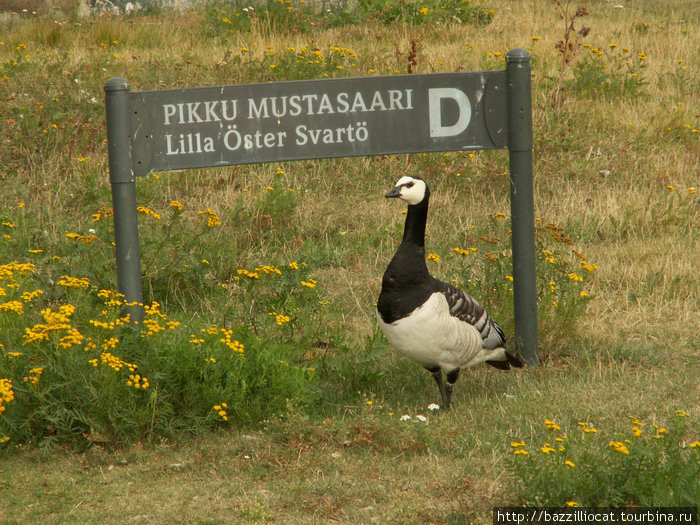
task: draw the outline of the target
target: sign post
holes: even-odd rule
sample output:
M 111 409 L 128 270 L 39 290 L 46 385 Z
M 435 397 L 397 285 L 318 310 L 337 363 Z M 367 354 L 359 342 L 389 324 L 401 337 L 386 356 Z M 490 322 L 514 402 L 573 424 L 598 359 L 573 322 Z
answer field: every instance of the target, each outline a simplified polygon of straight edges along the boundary
M 506 54 L 506 70 L 508 82 L 508 139 L 511 193 L 511 216 L 514 298 L 514 312 L 516 347 L 529 366 L 534 366 L 538 363 L 537 344 L 538 339 L 534 220 L 532 137 L 532 114 L 530 68 L 530 55 L 525 49 L 513 49 Z
M 506 70 L 476 72 L 386 76 L 281 82 L 136 92 L 130 92 L 125 79 L 114 78 L 105 83 L 110 175 L 113 197 L 119 292 L 125 295 L 133 320 L 143 319 L 135 188 L 135 178 L 156 171 L 308 159 L 405 153 L 510 148 L 516 346 L 523 359 L 533 367 L 537 362 L 537 312 L 535 280 L 531 110 L 529 53 L 519 48 L 508 53 Z
M 108 149 L 110 180 L 112 191 L 118 290 L 125 297 L 126 309 L 132 323 L 143 321 L 143 303 L 138 230 L 135 177 L 131 161 L 131 147 L 129 97 L 129 87 L 127 82 L 120 78 L 112 78 L 105 84 Z

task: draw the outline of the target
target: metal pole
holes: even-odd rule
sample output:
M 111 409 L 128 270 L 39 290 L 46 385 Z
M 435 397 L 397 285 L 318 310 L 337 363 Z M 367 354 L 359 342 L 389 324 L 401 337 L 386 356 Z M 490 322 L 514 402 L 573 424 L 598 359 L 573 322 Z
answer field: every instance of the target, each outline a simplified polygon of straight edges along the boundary
M 537 343 L 538 339 L 534 217 L 532 140 L 532 111 L 530 69 L 530 54 L 525 49 L 517 48 L 509 51 L 506 56 L 506 70 L 508 86 L 508 137 L 510 165 L 512 239 L 514 290 L 514 306 L 516 350 L 529 367 L 538 365 Z
M 138 229 L 135 176 L 131 166 L 129 86 L 124 78 L 111 78 L 105 84 L 106 115 L 110 180 L 112 192 L 118 290 L 125 297 L 126 305 L 125 311 L 129 314 L 132 325 L 143 321 L 144 317 Z

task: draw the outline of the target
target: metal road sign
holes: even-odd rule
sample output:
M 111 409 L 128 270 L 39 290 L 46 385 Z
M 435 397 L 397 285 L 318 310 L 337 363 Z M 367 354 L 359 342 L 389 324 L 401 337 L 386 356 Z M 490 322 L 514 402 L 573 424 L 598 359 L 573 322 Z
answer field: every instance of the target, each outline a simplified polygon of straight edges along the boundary
M 506 90 L 506 71 L 390 76 L 283 82 L 138 92 L 130 93 L 133 170 L 137 176 L 155 171 L 303 159 L 415 152 L 497 148 L 507 146 L 507 113 L 501 97 Z

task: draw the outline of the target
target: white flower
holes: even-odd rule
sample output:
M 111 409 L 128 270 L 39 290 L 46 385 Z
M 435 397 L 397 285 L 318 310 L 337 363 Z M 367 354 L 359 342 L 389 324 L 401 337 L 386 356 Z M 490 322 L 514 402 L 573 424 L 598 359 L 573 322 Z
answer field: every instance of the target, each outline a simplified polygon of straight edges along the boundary
M 419 421 L 423 422 L 427 421 L 427 418 L 425 416 L 421 415 L 417 415 L 416 417 Z
M 440 408 L 440 406 L 438 404 L 432 403 L 427 408 L 432 411 L 441 409 Z
M 400 421 L 407 421 L 411 419 L 411 416 L 409 415 L 403 415 L 402 417 L 401 415 Z

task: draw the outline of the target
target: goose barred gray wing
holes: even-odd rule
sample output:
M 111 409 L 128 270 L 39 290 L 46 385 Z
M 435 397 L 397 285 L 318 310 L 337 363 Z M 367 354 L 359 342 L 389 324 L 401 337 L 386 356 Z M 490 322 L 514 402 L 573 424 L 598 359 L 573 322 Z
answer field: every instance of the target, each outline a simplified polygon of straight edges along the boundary
M 449 306 L 450 315 L 474 326 L 480 333 L 483 341 L 484 348 L 490 349 L 494 349 L 505 345 L 505 337 L 501 329 L 479 303 L 476 299 L 454 286 L 436 279 L 436 287 L 445 297 Z

